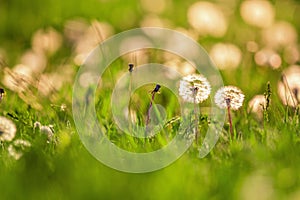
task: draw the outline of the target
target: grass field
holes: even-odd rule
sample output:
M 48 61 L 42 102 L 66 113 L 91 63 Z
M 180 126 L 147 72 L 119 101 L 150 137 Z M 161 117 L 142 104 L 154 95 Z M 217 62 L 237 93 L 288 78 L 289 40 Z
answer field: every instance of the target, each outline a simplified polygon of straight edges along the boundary
M 10 140 L 0 139 L 0 199 L 244 199 L 248 200 L 285 199 L 295 200 L 300 199 L 300 72 L 300 49 L 299 38 L 300 34 L 299 1 L 270 1 L 262 6 L 263 14 L 253 14 L 249 5 L 245 5 L 243 1 L 215 1 L 207 7 L 206 15 L 211 17 L 201 29 L 194 24 L 200 21 L 201 17 L 193 24 L 189 9 L 197 1 L 191 0 L 184 1 L 172 0 L 155 1 L 143 0 L 139 1 L 103 0 L 71 1 L 48 0 L 42 1 L 0 0 L 0 87 L 5 90 L 0 102 L 0 115 L 14 123 L 16 127 L 16 135 Z M 72 92 L 76 74 L 89 50 L 100 41 L 120 32 L 143 26 L 160 26 L 183 31 L 204 47 L 219 68 L 225 85 L 233 85 L 239 87 L 245 95 L 243 105 L 239 110 L 232 112 L 233 128 L 238 137 L 230 138 L 230 126 L 226 121 L 216 145 L 205 158 L 199 158 L 198 146 L 194 142 L 183 156 L 167 167 L 157 171 L 139 174 L 124 173 L 107 167 L 91 155 L 82 143 L 77 132 L 72 113 Z M 118 78 L 128 71 L 128 63 L 144 64 L 152 62 L 167 63 L 172 56 L 164 56 L 164 52 L 157 50 L 148 50 L 121 57 L 113 62 L 104 73 L 96 93 L 95 104 L 98 119 L 103 124 L 103 128 L 109 139 L 116 145 L 131 152 L 148 152 L 156 150 L 167 144 L 176 133 L 179 121 L 172 122 L 166 129 L 171 130 L 171 134 L 166 137 L 163 132 L 150 139 L 136 139 L 121 132 L 113 120 L 111 110 L 111 94 Z M 154 89 L 155 83 L 138 88 L 134 93 L 131 104 L 136 116 L 137 124 L 144 125 L 151 98 L 150 91 Z M 168 120 L 179 118 L 179 101 L 168 88 L 162 86 L 160 93 L 155 96 L 155 102 L 165 106 Z M 257 94 L 265 95 L 270 102 L 268 107 L 255 113 L 250 113 L 248 103 Z M 233 44 L 238 50 L 218 52 L 214 56 L 212 50 L 217 44 Z M 221 24 L 213 24 L 216 10 L 221 11 L 225 20 L 226 32 L 222 34 Z M 292 107 L 285 104 L 280 93 L 280 83 L 284 84 L 285 96 L 293 95 Z M 296 81 L 290 83 L 288 74 L 282 76 L 291 65 L 296 65 Z M 202 113 L 199 119 L 202 133 L 207 127 L 209 116 Z M 0 122 L 0 136 L 4 134 L 4 127 Z M 205 107 L 210 105 L 209 100 L 201 104 Z M 246 11 L 241 11 L 244 4 Z M 89 76 L 84 79 L 94 78 Z M 217 16 L 217 22 L 221 21 Z

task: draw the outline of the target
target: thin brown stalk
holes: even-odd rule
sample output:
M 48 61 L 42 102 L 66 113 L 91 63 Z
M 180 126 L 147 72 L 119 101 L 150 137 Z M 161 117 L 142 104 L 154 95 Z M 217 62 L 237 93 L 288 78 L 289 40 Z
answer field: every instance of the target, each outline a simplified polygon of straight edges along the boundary
M 230 129 L 231 137 L 233 138 L 234 137 L 234 133 L 233 128 L 231 115 L 231 111 L 230 107 L 231 109 L 230 103 L 230 99 L 226 99 L 227 109 L 228 118 Z
M 196 101 L 196 97 L 198 90 L 198 88 L 196 87 L 194 88 L 193 88 L 194 104 L 194 113 L 195 121 L 194 119 L 195 125 L 194 123 L 195 129 L 195 136 L 196 144 L 198 144 L 198 133 L 199 135 L 198 126 L 198 117 L 199 119 L 197 105 Z

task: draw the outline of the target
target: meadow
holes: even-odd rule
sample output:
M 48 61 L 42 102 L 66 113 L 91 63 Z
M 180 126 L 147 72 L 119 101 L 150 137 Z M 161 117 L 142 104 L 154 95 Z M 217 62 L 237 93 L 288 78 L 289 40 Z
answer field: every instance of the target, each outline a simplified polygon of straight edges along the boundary
M 66 1 L 52 0 L 38 1 L 0 0 L 0 89 L 0 141 L 0 199 L 246 199 L 286 199 L 295 200 L 300 198 L 300 49 L 299 38 L 300 34 L 299 1 L 294 0 L 282 1 L 242 1 L 238 0 L 199 2 L 192 0 L 139 0 L 106 0 Z M 232 137 L 227 117 L 216 145 L 205 158 L 199 158 L 198 144 L 194 142 L 180 158 L 170 165 L 157 171 L 145 173 L 127 173 L 115 170 L 100 162 L 90 154 L 81 141 L 74 122 L 72 107 L 73 86 L 76 75 L 85 59 L 96 45 L 115 34 L 134 28 L 151 26 L 167 28 L 181 32 L 198 42 L 208 53 L 221 74 L 225 86 L 232 85 L 238 87 L 245 96 L 241 108 L 231 111 L 234 137 Z M 150 152 L 162 148 L 176 135 L 180 121 L 179 102 L 183 99 L 179 99 L 166 87 L 162 86 L 159 93 L 155 94 L 155 102 L 165 107 L 167 121 L 164 125 L 164 129 L 170 131 L 170 136 L 163 131 L 147 140 L 125 135 L 117 126 L 112 117 L 111 101 L 112 91 L 121 75 L 128 72 L 128 63 L 134 63 L 134 70 L 138 70 L 140 65 L 147 63 L 160 63 L 178 71 L 185 76 L 196 73 L 194 68 L 179 57 L 160 50 L 139 50 L 121 57 L 114 61 L 104 73 L 96 90 L 94 103 L 97 113 L 97 117 L 106 135 L 115 145 L 132 152 Z M 132 111 L 130 119 L 141 125 L 145 126 L 152 93 L 156 83 L 140 87 L 132 93 L 131 105 Z M 200 112 L 197 118 L 200 130 L 200 144 L 209 123 L 210 114 Z M 80 84 L 84 85 L 95 79 L 92 73 L 81 78 Z M 209 106 L 214 100 L 212 93 L 208 100 L 201 103 L 200 111 Z M 259 99 L 252 99 L 257 95 L 261 95 Z

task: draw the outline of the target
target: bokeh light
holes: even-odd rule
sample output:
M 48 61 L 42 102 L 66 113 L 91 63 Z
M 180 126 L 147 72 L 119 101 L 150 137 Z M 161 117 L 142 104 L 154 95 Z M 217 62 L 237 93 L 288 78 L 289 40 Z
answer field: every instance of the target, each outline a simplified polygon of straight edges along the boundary
M 225 70 L 226 69 L 236 69 L 239 65 L 242 59 L 242 53 L 241 51 L 236 45 L 227 43 L 218 43 L 212 47 L 209 53 L 213 61 L 219 69 Z
M 188 19 L 189 24 L 201 35 L 207 36 L 205 35 L 207 35 L 215 37 L 222 37 L 226 34 L 228 24 L 222 11 L 216 4 L 210 2 L 204 1 L 200 2 L 197 2 L 190 6 L 187 13 Z
M 280 55 L 273 50 L 268 48 L 266 48 L 259 50 L 255 55 L 255 60 L 256 64 L 260 66 L 264 66 L 269 67 L 273 69 L 276 69 L 280 67 L 282 63 L 282 59 L 281 59 Z
M 262 31 L 262 39 L 264 44 L 269 47 L 275 49 L 279 49 L 283 47 L 296 44 L 298 40 L 297 32 L 294 26 L 288 22 L 284 21 L 280 21 L 275 23 L 270 27 Z
M 269 1 L 261 0 L 249 0 L 242 2 L 240 9 L 240 13 L 243 19 L 247 24 L 255 26 L 260 28 L 264 28 L 269 27 L 273 23 L 275 16 L 275 11 L 273 6 Z
M 299 106 L 298 105 L 300 101 L 300 66 L 298 65 L 293 65 L 283 71 L 281 80 L 278 83 L 278 94 L 280 98 L 284 105 L 287 105 L 293 107 Z

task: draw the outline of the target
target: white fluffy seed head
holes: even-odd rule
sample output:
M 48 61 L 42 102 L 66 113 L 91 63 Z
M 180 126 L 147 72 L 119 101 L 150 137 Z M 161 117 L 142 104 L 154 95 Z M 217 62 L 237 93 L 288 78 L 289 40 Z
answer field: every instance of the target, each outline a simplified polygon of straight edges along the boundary
M 266 99 L 264 95 L 256 95 L 249 101 L 248 106 L 248 113 L 253 113 L 257 118 L 261 120 L 263 117 L 263 113 L 264 109 L 266 106 Z
M 216 104 L 216 105 L 222 109 L 224 109 L 228 107 L 228 104 L 232 110 L 237 110 L 242 106 L 244 99 L 244 95 L 240 89 L 234 86 L 226 86 L 221 88 L 216 92 L 214 99 Z
M 31 147 L 31 143 L 29 141 L 21 139 L 16 139 L 18 140 L 14 140 L 14 142 L 8 146 L 8 154 L 16 160 L 19 160 L 23 155 L 24 150 L 25 150 Z
M 211 91 L 211 87 L 210 84 L 207 79 L 203 75 L 199 74 L 194 74 L 183 77 L 180 81 L 179 90 L 179 94 L 182 98 L 184 101 L 194 103 L 200 103 L 207 99 L 209 96 Z
M 16 131 L 17 130 L 15 124 L 10 120 L 4 117 L 0 116 L 0 141 L 10 141 L 15 137 Z
M 282 80 L 278 82 L 278 94 L 283 104 L 286 105 L 293 107 L 297 107 L 300 103 L 300 66 L 296 65 L 293 65 L 283 71 L 282 78 Z
M 36 128 L 40 128 L 39 129 L 42 134 L 48 135 L 47 136 L 50 141 L 54 135 L 53 126 L 54 125 L 47 125 L 49 126 L 43 125 L 41 125 L 41 123 L 37 121 L 37 122 L 34 123 L 34 129 Z

